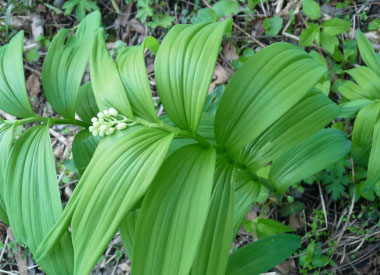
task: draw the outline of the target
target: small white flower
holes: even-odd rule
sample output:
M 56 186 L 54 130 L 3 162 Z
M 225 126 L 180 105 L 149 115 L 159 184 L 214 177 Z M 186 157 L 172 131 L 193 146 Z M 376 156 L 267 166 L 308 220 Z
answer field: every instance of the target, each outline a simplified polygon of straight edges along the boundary
M 105 131 L 100 131 L 99 134 L 100 137 L 103 137 L 105 133 L 103 132 Z
M 109 117 L 110 115 L 109 111 L 105 110 L 103 112 L 105 116 L 105 117 Z
M 95 128 L 99 126 L 99 122 L 94 122 L 93 125 Z
M 127 124 L 125 123 L 118 123 L 116 127 L 119 131 L 120 130 L 127 128 Z
M 91 127 L 90 125 L 89 130 L 91 133 L 94 129 L 94 127 L 92 126 Z
M 100 119 L 104 118 L 104 114 L 101 112 L 100 111 L 97 115 L 99 119 L 100 117 Z
M 106 135 L 111 135 L 115 132 L 115 128 L 110 128 L 106 131 Z
M 96 128 L 92 133 L 94 137 L 95 136 L 98 136 L 99 132 Z
M 103 132 L 105 132 L 106 131 L 108 127 L 105 125 L 101 125 L 100 127 L 100 131 Z
M 93 123 L 98 121 L 99 120 L 95 117 L 94 116 L 91 120 L 92 123 L 93 121 Z
M 112 108 L 111 108 L 107 111 L 113 116 L 117 116 L 118 115 L 118 111 L 116 109 Z

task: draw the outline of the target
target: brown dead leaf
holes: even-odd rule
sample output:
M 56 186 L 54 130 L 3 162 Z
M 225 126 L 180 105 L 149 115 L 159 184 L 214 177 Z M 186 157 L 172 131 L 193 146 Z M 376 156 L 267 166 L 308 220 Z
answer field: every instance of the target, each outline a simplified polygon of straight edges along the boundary
M 239 54 L 238 56 L 236 48 L 232 43 L 227 43 L 223 48 L 223 54 L 228 61 L 231 61 L 239 58 Z
M 210 86 L 209 93 L 210 93 L 214 90 L 216 86 L 226 83 L 234 73 L 234 72 L 232 69 L 228 68 L 226 68 L 218 64 L 217 64 L 214 71 L 213 80 Z
M 375 49 L 380 49 L 380 29 L 378 29 L 378 30 L 365 33 L 364 33 L 365 35 L 370 41 L 373 45 Z
M 257 212 L 253 209 L 251 209 L 248 213 L 246 217 L 248 219 L 252 221 L 257 219 Z
M 290 274 L 291 272 L 291 271 L 295 270 L 296 266 L 294 259 L 290 259 L 278 265 L 277 267 L 281 272 L 283 274 Z
M 40 85 L 41 85 L 39 76 L 36 74 L 31 74 L 27 79 L 26 83 L 26 87 L 29 92 L 31 98 L 36 97 L 40 92 Z
M 295 229 L 299 229 L 304 227 L 305 223 L 306 222 L 295 214 L 293 212 L 289 217 L 289 222 L 288 226 Z
M 146 28 L 145 27 L 142 23 L 135 19 L 133 19 L 127 23 L 129 24 L 127 25 L 131 26 L 131 29 L 142 35 L 146 36 L 147 34 Z

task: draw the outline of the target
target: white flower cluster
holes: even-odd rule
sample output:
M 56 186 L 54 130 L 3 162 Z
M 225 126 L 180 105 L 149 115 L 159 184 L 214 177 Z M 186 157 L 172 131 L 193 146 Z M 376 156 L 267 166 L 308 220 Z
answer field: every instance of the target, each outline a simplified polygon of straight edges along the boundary
M 109 110 L 105 110 L 97 114 L 97 117 L 93 117 L 91 120 L 93 124 L 89 127 L 89 131 L 95 136 L 99 136 L 102 137 L 106 135 L 110 135 L 114 134 L 117 130 L 121 130 L 126 128 L 129 126 L 133 126 L 135 123 L 131 121 L 126 117 L 118 113 L 117 109 L 111 108 Z

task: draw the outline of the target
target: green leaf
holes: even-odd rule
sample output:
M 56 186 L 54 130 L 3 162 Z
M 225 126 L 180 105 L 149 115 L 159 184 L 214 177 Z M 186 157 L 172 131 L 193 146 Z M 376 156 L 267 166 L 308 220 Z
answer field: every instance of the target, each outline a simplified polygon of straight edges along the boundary
M 280 155 L 291 147 L 311 136 L 323 128 L 335 118 L 339 110 L 336 104 L 320 92 L 315 90 L 314 92 L 307 95 L 302 100 L 286 113 L 263 133 L 257 140 L 244 147 L 243 151 L 240 154 L 240 159 L 247 166 L 249 170 L 253 172 L 278 158 Z
M 226 275 L 257 275 L 265 272 L 269 270 L 282 262 L 286 259 L 300 247 L 301 238 L 296 235 L 283 234 L 265 238 L 248 245 L 231 254 L 228 264 Z
M 22 243 L 26 243 L 33 254 L 36 253 L 37 247 L 49 231 L 59 219 L 62 213 L 62 208 L 53 153 L 51 145 L 48 125 L 38 125 L 31 128 L 18 138 L 14 145 L 9 158 L 5 176 L 4 196 L 7 209 L 12 210 L 8 214 L 10 225 L 17 241 Z M 37 261 L 45 272 L 49 274 L 73 274 L 73 253 L 71 241 L 67 229 L 63 232 L 63 237 L 54 250 L 43 260 Z
M 320 8 L 317 2 L 313 0 L 302 0 L 302 8 L 304 13 L 312 19 L 314 20 L 319 19 L 320 15 Z
M 364 61 L 368 66 L 369 67 L 379 75 L 380 75 L 380 61 L 376 56 L 376 54 L 372 45 L 366 36 L 359 30 L 357 32 L 358 45 L 361 56 Z
M 217 18 L 215 10 L 211 8 L 203 8 L 198 11 L 197 16 L 191 18 L 191 22 L 194 24 L 209 22 L 212 23 L 217 21 Z
M 244 218 L 248 213 L 252 207 L 253 203 L 257 200 L 261 189 L 261 184 L 252 180 L 252 179 L 248 172 L 244 170 L 238 170 L 235 174 L 235 195 L 234 202 L 234 226 L 233 233 L 234 231 L 233 238 L 238 232 L 241 224 Z
M 45 95 L 55 111 L 66 118 L 74 118 L 75 114 L 75 106 L 78 92 L 89 58 L 90 52 L 96 29 L 100 26 L 100 12 L 96 11 L 89 15 L 83 20 L 75 34 L 67 38 L 70 31 L 69 29 L 61 29 L 53 40 L 50 46 L 43 65 L 42 74 L 42 84 Z
M 30 62 L 34 62 L 38 60 L 41 56 L 38 52 L 39 47 L 33 49 L 28 51 L 25 56 L 27 61 Z
M 6 171 L 6 167 L 11 149 L 13 141 L 14 136 L 13 131 L 14 133 L 14 125 L 7 124 L 3 122 L 0 126 L 0 220 L 5 223 L 9 225 L 9 221 L 6 209 L 4 191 L 5 185 L 5 181 L 4 176 Z
M 236 152 L 244 146 L 258 138 L 263 132 L 288 111 L 304 97 L 325 73 L 326 69 L 311 58 L 312 57 L 302 50 L 294 46 L 287 43 L 276 43 L 261 50 L 248 60 L 232 77 L 229 81 L 218 108 L 215 119 L 215 135 L 218 145 L 232 152 Z
M 172 26 L 173 21 L 177 18 L 174 16 L 170 16 L 163 14 L 157 14 L 159 15 L 154 14 L 152 17 L 152 21 L 148 22 L 147 25 L 147 26 L 152 28 L 154 29 L 158 27 L 163 27 L 161 28 L 167 29 Z
M 76 103 L 75 110 L 76 112 L 82 120 L 88 123 L 92 124 L 91 119 L 92 117 L 96 117 L 99 110 L 96 103 L 95 97 L 93 93 L 92 87 L 90 82 L 87 82 L 79 88 Z
M 135 233 L 135 229 L 136 227 L 139 210 L 137 210 L 130 213 L 128 213 L 121 224 L 120 229 L 120 233 L 123 245 L 125 249 L 129 259 L 132 261 L 133 251 L 133 244 Z
M 266 35 L 270 36 L 274 36 L 278 34 L 281 30 L 283 25 L 283 21 L 281 17 L 279 16 L 275 16 L 268 19 L 267 18 L 264 20 L 268 20 L 269 26 L 268 28 L 264 28 L 266 29 L 265 34 Z
M 147 37 L 140 46 L 128 47 L 120 52 L 117 57 L 117 63 L 122 81 L 127 92 L 130 103 L 134 114 L 151 121 L 157 121 L 156 112 L 153 104 L 152 93 L 145 64 L 145 57 L 144 53 L 146 48 L 150 49 L 153 53 L 157 52 L 159 45 L 157 41 L 152 37 Z
M 129 118 L 133 118 L 133 114 L 127 93 L 122 82 L 116 63 L 110 55 L 107 49 L 104 37 L 103 29 L 98 29 L 96 32 L 96 37 L 93 44 L 90 60 L 90 68 L 91 82 L 97 105 L 100 111 L 107 110 L 112 107 L 125 115 Z
M 342 85 L 339 86 L 339 93 L 340 91 L 345 98 L 352 100 L 357 100 L 370 99 L 370 94 L 369 96 L 368 91 L 366 91 L 362 88 L 352 81 L 344 81 Z
M 323 32 L 327 34 L 327 35 L 334 36 L 340 34 L 344 32 L 350 28 L 352 24 L 350 21 L 344 19 L 336 18 L 331 18 L 333 19 L 329 19 L 323 22 L 321 26 L 322 26 Z
M 154 9 L 150 7 L 150 0 L 141 0 L 137 2 L 138 6 L 138 10 L 136 16 L 136 18 L 139 18 L 144 24 L 146 21 L 147 17 L 149 17 L 153 15 Z
M 347 72 L 357 83 L 361 89 L 358 91 L 361 91 L 365 93 L 366 97 L 368 97 L 371 99 L 380 99 L 380 75 L 376 74 L 373 70 L 367 67 L 362 66 L 347 71 Z
M 306 29 L 302 30 L 300 37 L 299 44 L 300 46 L 305 47 L 311 46 L 315 40 L 319 41 L 320 33 L 320 28 L 318 25 L 310 23 Z
M 335 48 L 339 46 L 339 41 L 337 37 L 335 36 L 331 36 L 328 34 L 323 30 L 321 33 L 321 46 L 325 49 L 331 54 L 333 54 L 335 50 Z
M 29 102 L 26 89 L 23 65 L 23 56 L 22 58 L 24 32 L 20 31 L 16 36 L 14 36 L 8 44 L 0 48 L 0 62 L 1 66 L 0 71 L 0 108 L 6 112 L 17 117 L 25 118 L 34 116 L 34 113 Z
M 355 100 L 343 103 L 344 104 L 339 105 L 339 113 L 337 117 L 338 118 L 350 118 L 356 115 L 357 112 L 361 109 L 365 107 L 370 104 L 374 103 L 375 102 L 368 99 L 357 99 L 359 100 Z
M 217 18 L 219 18 L 223 17 L 237 14 L 239 10 L 239 5 L 237 1 L 229 0 L 219 0 L 221 1 L 217 1 L 213 6 L 214 11 L 215 10 Z
M 372 146 L 370 154 L 369 162 L 368 167 L 368 172 L 367 176 L 366 189 L 372 189 L 375 185 L 380 179 L 380 172 L 379 174 L 380 166 L 380 121 L 378 121 L 375 125 L 374 129 Z
M 92 158 L 101 138 L 93 136 L 86 128 L 77 134 L 74 139 L 72 146 L 73 159 L 78 170 L 81 175 L 83 174 L 91 159 Z
M 213 115 L 215 115 L 217 109 L 221 98 L 223 93 L 224 93 L 225 87 L 224 85 L 220 85 L 211 92 L 208 96 L 206 100 L 204 111 Z
M 215 174 L 213 194 L 207 220 L 204 229 L 203 234 L 197 254 L 192 267 L 192 274 L 197 274 L 224 275 L 227 267 L 229 252 L 232 240 L 234 215 L 234 167 L 226 160 L 221 164 L 222 168 L 217 172 Z
M 353 130 L 352 135 L 353 154 L 355 161 L 361 164 L 366 165 L 368 160 L 368 151 L 373 139 L 373 135 L 374 127 L 378 119 L 380 111 L 380 103 L 377 102 L 369 105 L 361 109 L 358 114 L 355 121 Z
M 181 128 L 196 132 L 208 92 L 222 38 L 227 28 L 231 25 L 231 21 L 228 20 L 220 23 L 207 23 L 192 25 L 178 25 L 172 28 L 163 40 L 158 52 L 155 62 L 156 84 L 159 95 L 166 112 L 172 121 Z
M 194 259 L 201 239 L 211 200 L 215 162 L 215 152 L 213 148 L 206 149 L 198 145 L 188 145 L 178 150 L 165 161 L 148 191 L 144 199 L 137 223 L 133 253 L 132 274 L 144 275 L 151 274 L 173 274 L 180 275 L 189 274 Z
M 259 238 L 257 239 L 261 239 L 275 235 L 279 233 L 283 233 L 292 232 L 296 230 L 294 229 L 274 220 L 270 219 L 258 218 L 254 221 L 254 229 L 255 235 Z
M 368 30 L 370 31 L 374 31 L 378 29 L 379 27 L 380 29 L 380 19 L 375 19 L 371 21 L 368 26 Z
M 288 187 L 297 182 L 320 171 L 345 156 L 351 150 L 351 142 L 347 138 L 344 132 L 337 129 L 324 129 L 293 147 L 281 155 L 278 159 L 274 161 L 270 172 L 269 179 L 275 186 L 279 192 L 284 192 Z
M 74 274 L 88 274 L 96 263 L 117 231 L 126 215 L 144 194 L 162 163 L 173 138 L 173 135 L 160 130 L 142 127 L 133 127 L 126 130 L 105 138 L 100 143 L 90 163 L 73 193 L 65 209 L 62 217 L 41 244 L 37 253 L 37 258 L 42 258 L 49 254 L 50 250 L 60 238 L 63 231 L 71 224 L 75 259 Z

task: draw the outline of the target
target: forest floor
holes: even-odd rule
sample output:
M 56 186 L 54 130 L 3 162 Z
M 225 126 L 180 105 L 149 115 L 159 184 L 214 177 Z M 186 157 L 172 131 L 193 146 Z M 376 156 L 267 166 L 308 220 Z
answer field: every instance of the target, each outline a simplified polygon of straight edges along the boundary
M 344 70 L 354 67 L 357 59 L 357 47 L 348 43 L 356 37 L 355 30 L 359 28 L 366 34 L 378 51 L 380 47 L 380 1 L 317 1 L 320 7 L 305 11 L 301 0 L 249 1 L 185 1 L 146 0 L 80 1 L 33 1 L 26 0 L 10 1 L 0 0 L 0 38 L 2 46 L 20 30 L 25 30 L 24 61 L 26 85 L 35 113 L 46 116 L 56 115 L 46 100 L 41 87 L 42 65 L 50 43 L 57 32 L 63 28 L 70 28 L 78 24 L 83 15 L 95 8 L 101 10 L 103 25 L 108 36 L 107 45 L 110 51 L 126 45 L 139 45 L 148 34 L 161 41 L 170 27 L 176 24 L 221 20 L 225 18 L 233 18 L 233 27 L 230 37 L 224 39 L 209 92 L 225 84 L 247 58 L 262 48 L 273 43 L 283 41 L 298 45 L 301 34 L 311 24 L 319 25 L 327 19 L 337 17 L 346 19 L 352 23 L 351 27 L 338 36 L 339 42 L 338 49 L 342 50 L 344 58 L 337 58 L 315 43 L 305 49 L 319 52 L 328 63 L 333 75 L 327 93 L 332 100 L 339 104 L 342 96 L 336 91 L 340 80 L 345 78 Z M 274 219 L 295 229 L 295 233 L 303 237 L 301 248 L 288 260 L 275 268 L 271 274 L 380 274 L 380 199 L 376 196 L 362 197 L 358 195 L 357 185 L 366 169 L 357 165 L 348 157 L 329 169 L 321 172 L 314 177 L 299 183 L 296 188 L 290 189 L 281 199 L 271 195 L 264 202 L 255 204 L 245 220 L 234 245 L 240 247 L 257 239 L 252 228 L 257 217 Z M 50 129 L 62 199 L 66 204 L 79 180 L 79 175 L 72 158 L 71 148 L 74 135 L 79 129 L 74 126 L 56 125 Z M 4 224 L 0 223 L 0 274 L 41 274 L 28 250 L 15 243 L 11 230 Z M 130 274 L 130 261 L 126 255 L 118 233 L 94 269 L 93 274 Z M 155 90 L 153 59 L 147 56 L 147 66 L 153 90 Z M 86 2 L 87 10 L 75 5 L 70 12 L 68 2 Z M 352 121 L 344 121 L 344 128 L 349 135 L 352 130 Z M 354 62 L 348 62 L 349 56 L 349 49 L 355 53 Z M 309 17 L 318 10 L 321 15 L 315 19 Z M 163 113 L 163 107 L 157 101 L 157 111 Z M 0 112 L 4 118 L 13 119 L 10 115 Z M 87 69 L 85 81 L 90 77 Z

